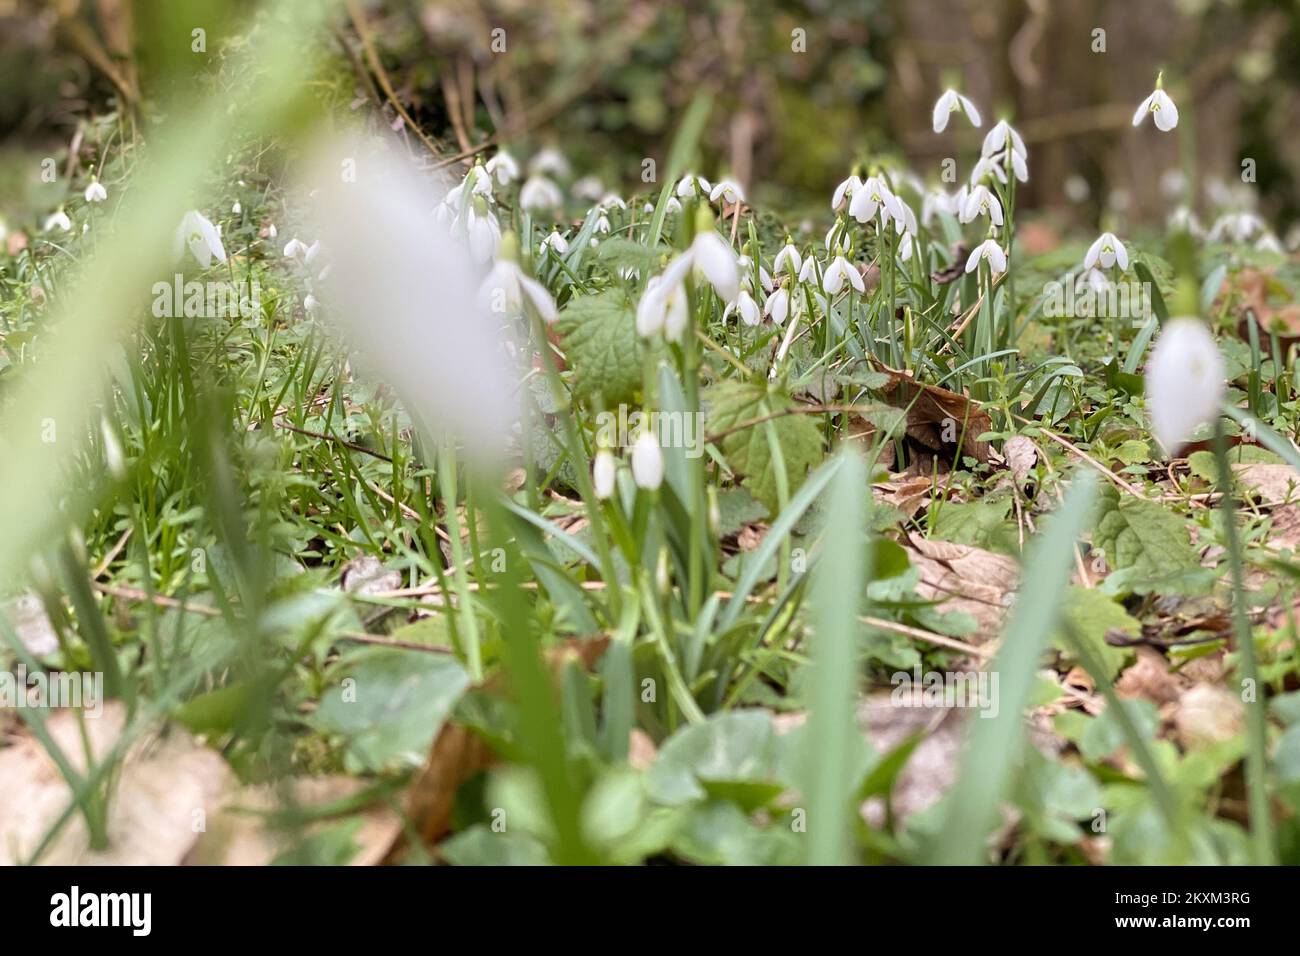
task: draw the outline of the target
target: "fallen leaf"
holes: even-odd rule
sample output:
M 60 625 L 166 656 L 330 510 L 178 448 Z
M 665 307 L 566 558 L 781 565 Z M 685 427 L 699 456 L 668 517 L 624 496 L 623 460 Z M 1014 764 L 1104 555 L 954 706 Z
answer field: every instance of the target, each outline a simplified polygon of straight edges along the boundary
M 907 540 L 912 565 L 919 570 L 920 578 L 916 590 L 921 597 L 942 602 L 937 609 L 946 612 L 960 611 L 971 615 L 979 626 L 971 641 L 978 644 L 995 638 L 1000 632 L 1018 582 L 1019 568 L 1014 559 L 976 547 L 943 541 L 914 537 Z
M 1174 715 L 1174 723 L 1178 738 L 1184 747 L 1190 750 L 1202 749 L 1231 739 L 1242 732 L 1244 727 L 1244 714 L 1240 699 L 1223 687 L 1207 684 L 1197 684 L 1182 693 L 1177 703 Z
M 951 445 L 960 440 L 962 453 L 983 462 L 988 462 L 990 449 L 987 442 L 979 441 L 979 436 L 993 429 L 990 416 L 966 396 L 941 387 L 919 382 L 904 372 L 886 370 L 890 380 L 881 393 L 891 405 L 907 411 L 907 436 L 935 453 L 947 449 L 949 458 L 953 458 Z
M 1231 466 L 1239 484 L 1254 493 L 1255 497 L 1264 505 L 1279 505 L 1296 500 L 1300 495 L 1300 474 L 1287 464 L 1255 463 L 1242 463 Z
M 58 639 L 40 597 L 32 591 L 28 591 L 13 600 L 6 610 L 10 617 L 14 630 L 27 652 L 37 658 L 43 658 L 58 650 Z
M 1170 673 L 1168 663 L 1164 656 L 1151 647 L 1139 646 L 1135 663 L 1124 670 L 1116 683 L 1116 691 L 1121 695 L 1132 698 L 1144 698 L 1160 705 L 1178 700 L 1181 692 L 1179 681 Z
M 1023 484 L 1037 460 L 1038 454 L 1037 449 L 1033 441 L 1027 437 L 1020 435 L 1010 436 L 1004 443 L 1002 453 L 1009 469 L 1016 480 L 1017 484 Z

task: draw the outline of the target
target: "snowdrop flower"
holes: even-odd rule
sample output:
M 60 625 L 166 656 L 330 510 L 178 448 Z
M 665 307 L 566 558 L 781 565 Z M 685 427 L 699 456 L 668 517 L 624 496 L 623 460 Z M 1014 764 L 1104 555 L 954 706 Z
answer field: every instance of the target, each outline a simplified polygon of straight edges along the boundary
M 266 238 L 275 239 L 279 233 L 274 223 L 270 223 L 267 227 L 266 232 Z
M 1256 250 L 1275 253 L 1281 255 L 1286 253 L 1277 236 L 1271 232 L 1265 232 L 1256 242 L 1254 246 Z
M 503 149 L 499 149 L 487 162 L 485 167 L 486 171 L 500 186 L 505 187 L 516 181 L 521 173 L 517 162 L 510 153 Z
M 1002 157 L 983 156 L 977 162 L 971 174 L 970 180 L 972 184 L 977 184 L 991 178 L 995 178 L 1004 185 L 1007 183 L 1007 177 L 1003 167 Z
M 1090 289 L 1094 292 L 1099 294 L 1108 292 L 1111 286 L 1110 280 L 1098 269 L 1094 267 L 1079 275 L 1075 282 L 1075 292 L 1082 292 Z
M 1018 154 L 1023 158 L 1027 158 L 1027 151 L 1023 140 L 1018 132 L 1005 120 L 1000 120 L 984 138 L 981 149 L 981 156 L 986 157 L 991 157 L 1005 149 L 1009 141 L 1012 152 Z
M 1193 211 L 1188 206 L 1180 206 L 1168 217 L 1167 226 L 1171 232 L 1183 232 L 1198 238 L 1204 237 L 1204 230 L 1199 220 Z
M 540 244 L 540 250 L 544 253 L 549 250 L 557 256 L 563 256 L 568 253 L 569 246 L 568 241 L 557 230 L 553 229 L 551 233 L 544 237 Z
M 310 265 L 317 257 L 321 249 L 321 241 L 318 239 L 309 246 L 305 248 L 303 255 L 304 264 Z
M 531 161 L 529 167 L 530 173 L 536 175 L 548 175 L 558 178 L 563 178 L 569 175 L 570 167 L 566 157 L 558 150 L 552 147 L 547 147 L 536 154 Z
M 864 185 L 859 175 L 853 174 L 841 182 L 836 188 L 834 192 L 831 205 L 832 211 L 838 212 L 846 200 L 851 200 L 855 193 Z
M 1099 264 L 1103 269 L 1109 269 L 1117 263 L 1122 271 L 1128 270 L 1129 258 L 1126 249 L 1113 233 L 1103 232 L 1087 251 L 1084 261 L 1084 269 L 1092 269 Z
M 543 175 L 533 174 L 522 186 L 519 199 L 521 207 L 531 212 L 559 210 L 563 203 L 563 195 L 555 182 Z
M 782 325 L 789 314 L 791 305 L 789 289 L 783 284 L 769 296 L 764 304 L 763 315 L 771 318 L 775 324 Z
M 682 210 L 682 205 L 676 196 L 670 196 L 665 206 L 665 210 L 666 214 L 680 213 Z
M 1175 168 L 1169 168 L 1162 173 L 1159 181 L 1161 190 L 1165 197 L 1169 199 L 1176 199 L 1185 192 L 1187 185 L 1186 177 L 1182 170 Z
M 331 281 L 317 290 L 325 315 L 351 346 L 356 373 L 391 385 L 426 435 L 446 433 L 464 445 L 467 460 L 475 467 L 494 468 L 508 449 L 514 424 L 520 422 L 518 379 L 507 362 L 510 332 L 480 307 L 477 290 L 481 273 L 472 263 L 466 243 L 435 223 L 430 213 L 442 197 L 412 159 L 384 145 L 382 140 L 357 137 L 324 142 L 305 152 L 314 159 L 304 184 L 319 189 L 310 211 L 334 272 Z M 352 184 L 339 181 L 339 157 L 368 155 L 367 174 Z
M 734 205 L 745 201 L 745 195 L 740 185 L 731 180 L 722 180 L 713 186 L 709 193 L 710 202 L 717 202 L 721 198 L 725 203 Z
M 942 133 L 948 124 L 951 113 L 956 112 L 964 112 L 973 126 L 977 128 L 981 126 L 981 118 L 979 112 L 971 101 L 963 95 L 950 88 L 943 93 L 934 105 L 932 116 L 933 129 L 935 133 Z
M 742 288 L 752 291 L 753 279 L 753 262 L 748 255 L 742 254 L 737 259 L 737 268 L 739 273 Z M 763 289 L 770 292 L 773 287 L 772 277 L 760 262 L 758 266 L 759 283 Z
M 463 221 L 465 234 L 468 238 L 471 255 L 476 263 L 484 263 L 490 260 L 496 253 L 501 241 L 501 233 L 497 217 L 483 204 L 477 209 L 475 204 L 471 204 Z
M 526 298 L 540 317 L 547 323 L 554 322 L 558 316 L 556 305 L 549 291 L 540 283 L 523 272 L 516 260 L 518 245 L 512 233 L 502 239 L 500 251 L 501 255 L 480 286 L 479 293 L 480 305 L 496 313 L 519 313 Z
M 302 256 L 307 250 L 307 246 L 294 236 L 283 248 L 283 257 L 291 259 L 296 259 Z
M 462 207 L 467 199 L 477 196 L 482 196 L 489 201 L 493 200 L 492 177 L 481 163 L 476 163 L 469 171 L 461 183 L 448 192 L 446 202 L 457 208 Z
M 812 282 L 816 276 L 816 262 L 811 252 L 805 258 L 798 277 L 800 282 Z
M 956 216 L 960 211 L 961 202 L 954 204 L 954 198 L 944 190 L 936 188 L 925 193 L 922 202 L 921 223 L 928 227 L 936 214 L 943 213 Z
M 832 296 L 839 292 L 847 280 L 852 287 L 860 293 L 866 292 L 864 281 L 858 269 L 841 255 L 837 255 L 825 271 L 823 275 L 823 289 L 828 296 Z
M 627 209 L 627 203 L 622 197 L 612 192 L 607 192 L 600 195 L 598 204 L 602 209 L 607 210 L 614 208 L 623 209 Z
M 684 198 L 689 198 L 694 196 L 698 193 L 706 196 L 711 194 L 712 187 L 709 181 L 688 171 L 678 183 L 675 190 L 677 197 Z
M 1248 212 L 1238 212 L 1221 215 L 1213 225 L 1208 237 L 1210 241 L 1220 241 L 1227 239 L 1236 243 L 1245 243 L 1257 232 L 1261 233 L 1266 230 L 1266 224 L 1258 215 Z
M 697 275 L 702 275 L 713 287 L 722 301 L 730 301 L 736 298 L 740 285 L 740 277 L 736 255 L 716 231 L 712 229 L 712 217 L 708 216 L 708 228 L 699 229 L 687 253 Z
M 785 244 L 775 257 L 773 268 L 773 275 L 779 276 L 787 272 L 792 275 L 797 274 L 802 268 L 802 258 L 787 236 Z
M 910 261 L 913 251 L 913 237 L 911 232 L 904 231 L 898 247 L 898 255 L 900 260 L 905 262 Z
M 598 234 L 608 234 L 611 230 L 610 222 L 604 211 L 599 210 L 594 228 L 594 232 Z
M 175 255 L 178 259 L 187 247 L 202 268 L 207 268 L 214 258 L 221 262 L 226 262 L 226 254 L 219 233 L 211 221 L 195 210 L 190 210 L 184 216 L 175 236 Z
M 1013 149 L 1010 154 L 1013 174 L 1018 181 L 1022 183 L 1028 183 L 1028 171 L 1025 157 Z
M 593 463 L 593 483 L 596 497 L 600 500 L 606 500 L 614 494 L 617 464 L 613 455 L 607 448 L 601 448 L 596 453 Z
M 606 193 L 600 179 L 593 175 L 587 175 L 574 182 L 572 186 L 572 191 L 575 196 L 584 200 L 594 202 L 600 201 L 603 206 L 604 202 L 601 197 Z
M 631 464 L 634 480 L 638 487 L 653 492 L 661 485 L 664 475 L 664 465 L 660 445 L 652 431 L 646 429 L 641 431 L 634 443 L 631 453 Z
M 242 206 L 240 202 L 236 201 L 232 206 L 231 210 L 232 214 L 237 216 L 242 214 Z
M 993 238 L 988 238 L 973 250 L 968 258 L 965 268 L 965 273 L 971 273 L 976 269 L 981 260 L 987 261 L 992 274 L 1005 273 L 1007 266 L 1007 257 L 1006 253 Z
M 1162 87 L 1162 73 L 1157 75 L 1156 88 L 1138 107 L 1131 122 L 1134 127 L 1140 125 L 1148 114 L 1152 114 L 1154 123 L 1159 130 L 1166 132 L 1173 130 L 1177 125 L 1179 117 L 1177 107 Z
M 1226 372 L 1225 363 L 1206 324 L 1194 318 L 1173 318 L 1164 325 L 1156 342 L 1145 375 L 1146 404 L 1150 414 L 1153 434 L 1161 446 L 1171 455 L 1177 453 L 1198 427 L 1214 420 L 1224 399 Z
M 72 227 L 71 221 L 63 209 L 59 209 L 53 214 L 46 218 L 44 225 L 44 231 L 49 232 L 56 228 L 66 232 L 71 231 Z
M 1002 226 L 1004 221 L 1001 205 L 996 196 L 985 186 L 981 184 L 973 187 L 966 197 L 959 216 L 961 223 L 968 223 L 974 220 L 977 216 L 986 215 L 995 226 Z
M 748 290 L 742 288 L 735 301 L 727 304 L 723 316 L 725 320 L 734 312 L 738 314 L 746 326 L 755 326 L 759 323 L 761 316 L 760 309 Z
M 314 295 L 310 294 L 304 297 L 303 306 L 306 311 L 310 313 L 314 313 L 318 307 L 318 303 Z
M 899 201 L 882 177 L 872 176 L 865 181 L 860 189 L 855 192 L 849 206 L 849 213 L 860 223 L 866 223 L 874 218 L 878 210 L 882 218 L 882 225 L 887 224 L 891 215 L 900 214 Z
M 636 317 L 637 333 L 646 339 L 662 333 L 668 341 L 679 341 L 689 321 L 689 308 L 684 281 L 692 263 L 688 254 L 683 254 L 672 261 L 662 274 L 652 277 L 649 281 L 638 305 Z
M 900 198 L 896 198 L 897 207 L 895 220 L 896 232 L 914 236 L 918 233 L 918 225 L 916 215 L 908 204 Z
M 85 189 L 84 197 L 87 202 L 104 202 L 107 198 L 107 192 L 104 186 L 95 178 Z

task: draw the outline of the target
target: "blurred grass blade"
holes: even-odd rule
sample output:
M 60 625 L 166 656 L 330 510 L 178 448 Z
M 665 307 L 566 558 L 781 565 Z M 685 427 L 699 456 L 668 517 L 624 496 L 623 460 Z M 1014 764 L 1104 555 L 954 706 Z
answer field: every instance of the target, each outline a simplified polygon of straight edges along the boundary
M 813 583 L 816 628 L 809 699 L 809 760 L 807 863 L 815 865 L 842 865 L 850 862 L 852 802 L 852 735 L 856 733 L 853 701 L 857 674 L 858 614 L 871 572 L 865 540 L 867 502 L 870 494 L 865 463 L 857 453 L 846 450 L 837 459 L 840 463 L 829 493 L 829 522 Z
M 957 782 L 945 799 L 949 808 L 945 823 L 932 850 L 932 862 L 943 864 L 970 864 L 980 862 L 984 842 L 997 817 L 998 808 L 1018 756 L 1024 734 L 1023 713 L 1043 649 L 1058 620 L 1062 594 L 1075 558 L 1076 543 L 1087 526 L 1095 494 L 1095 478 L 1090 472 L 1076 473 L 1064 502 L 1026 553 L 1017 603 L 1002 637 L 1001 647 L 989 666 L 999 678 L 999 697 L 995 717 L 974 717 Z

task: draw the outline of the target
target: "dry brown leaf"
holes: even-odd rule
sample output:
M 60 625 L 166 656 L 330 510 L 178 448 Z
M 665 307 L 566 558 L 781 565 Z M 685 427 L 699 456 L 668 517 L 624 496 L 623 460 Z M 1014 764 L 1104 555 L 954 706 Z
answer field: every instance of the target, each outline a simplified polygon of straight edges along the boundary
M 876 501 L 896 507 L 907 518 L 914 516 L 920 509 L 928 504 L 934 482 L 932 476 L 897 474 L 890 475 L 886 481 L 872 484 L 873 494 Z
M 1266 505 L 1277 505 L 1297 500 L 1300 496 L 1300 473 L 1286 464 L 1266 463 L 1239 463 L 1232 466 L 1235 475 L 1239 484 L 1253 493 L 1256 498 Z
M 408 791 L 407 810 L 416 830 L 427 843 L 436 842 L 449 831 L 455 796 L 461 784 L 492 764 L 495 758 L 490 749 L 477 735 L 462 725 L 448 722 L 439 733 L 433 744 L 426 763 Z
M 400 588 L 402 581 L 400 572 L 396 570 L 386 570 L 378 558 L 371 555 L 362 555 L 345 563 L 341 572 L 341 587 L 347 592 L 367 596 L 395 590 Z
M 1032 440 L 1022 435 L 1010 436 L 1004 443 L 1002 453 L 1008 468 L 1016 480 L 1017 484 L 1023 484 L 1036 462 L 1038 455 L 1037 448 Z
M 1238 334 L 1249 342 L 1248 314 L 1253 314 L 1262 331 L 1277 333 L 1281 342 L 1287 345 L 1300 341 L 1300 304 L 1296 304 L 1284 286 L 1275 279 L 1273 269 L 1244 268 L 1233 277 L 1225 280 L 1219 298 L 1220 303 L 1226 295 L 1234 295 L 1239 303 Z M 1270 300 L 1276 294 L 1286 300 L 1281 305 L 1274 305 Z
M 881 392 L 890 404 L 906 410 L 907 436 L 934 452 L 946 451 L 948 459 L 953 457 L 951 443 L 961 439 L 961 452 L 982 462 L 988 462 L 990 449 L 988 443 L 978 440 L 979 436 L 991 430 L 992 424 L 989 415 L 966 396 L 937 386 L 919 382 L 906 373 L 888 370 L 890 381 Z
M 1147 646 L 1138 646 L 1136 653 L 1136 661 L 1121 674 L 1116 684 L 1116 691 L 1125 697 L 1146 699 L 1159 704 L 1166 704 L 1178 699 L 1182 688 L 1176 677 L 1170 673 L 1167 659 L 1155 649 Z
M 123 762 L 109 796 L 107 826 L 110 845 L 103 851 L 92 851 L 86 822 L 79 812 L 72 815 L 41 858 L 40 863 L 67 865 L 177 865 L 200 837 L 199 825 L 221 804 L 235 784 L 235 777 L 218 753 L 200 745 L 186 732 L 175 728 L 165 736 L 147 735 L 135 743 Z M 15 744 L 0 751 L 0 866 L 26 862 L 70 803 L 72 792 L 51 758 L 36 739 L 24 733 Z M 115 746 L 125 724 L 125 709 L 117 702 L 107 702 L 101 716 L 84 720 L 92 752 L 99 760 Z M 46 727 L 75 770 L 84 774 L 86 765 L 76 713 L 58 710 L 50 715 Z
M 962 611 L 971 615 L 978 624 L 977 633 L 968 639 L 977 644 L 995 638 L 1000 632 L 1018 582 L 1019 568 L 1012 558 L 972 546 L 916 537 L 907 539 L 912 566 L 919 570 L 918 594 L 925 599 L 940 601 L 939 609 L 945 612 Z
M 33 592 L 28 591 L 13 600 L 5 611 L 10 617 L 14 630 L 27 652 L 38 658 L 46 657 L 58 650 L 58 639 L 40 597 Z
M 737 533 L 736 543 L 739 550 L 745 552 L 752 551 L 759 547 L 768 533 L 769 525 L 760 522 L 746 525 Z

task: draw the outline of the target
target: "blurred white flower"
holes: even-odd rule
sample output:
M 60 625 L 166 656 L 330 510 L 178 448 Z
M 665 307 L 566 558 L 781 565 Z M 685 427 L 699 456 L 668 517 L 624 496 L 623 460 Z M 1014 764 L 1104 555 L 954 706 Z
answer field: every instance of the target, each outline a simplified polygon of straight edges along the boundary
M 1111 232 L 1103 232 L 1088 249 L 1084 261 L 1084 269 L 1092 269 L 1099 264 L 1103 269 L 1108 269 L 1118 263 L 1121 271 L 1127 270 L 1129 265 L 1129 259 L 1126 248 L 1120 240 Z
M 597 451 L 593 461 L 593 483 L 596 497 L 601 500 L 606 500 L 614 494 L 617 469 L 617 464 L 613 454 L 607 448 L 602 448 Z
M 104 202 L 107 198 L 107 192 L 104 186 L 96 179 L 91 182 L 85 189 L 84 197 L 87 202 Z
M 634 480 L 638 487 L 652 492 L 661 485 L 664 475 L 664 466 L 661 448 L 655 435 L 650 429 L 643 429 L 634 442 L 631 454 L 631 464 Z
M 1172 232 L 1184 232 L 1198 238 L 1203 238 L 1205 234 L 1201 223 L 1193 211 L 1188 206 L 1179 206 L 1168 218 L 1167 223 L 1168 229 Z
M 611 230 L 611 226 L 608 218 L 603 210 L 599 210 L 594 227 L 594 233 L 603 235 L 608 234 Z
M 593 175 L 588 175 L 580 178 L 573 183 L 571 188 L 575 197 L 586 201 L 595 202 L 599 201 L 601 205 L 606 205 L 606 200 L 608 196 L 605 192 L 604 187 L 599 178 Z
M 1245 243 L 1253 236 L 1266 230 L 1266 225 L 1262 218 L 1252 212 L 1235 212 L 1220 216 L 1213 225 L 1208 236 L 1210 241 L 1230 241 L 1236 243 Z
M 552 147 L 547 147 L 537 153 L 532 159 L 529 165 L 529 171 L 533 174 L 564 178 L 568 176 L 570 171 L 570 166 L 565 156 L 558 150 Z
M 695 274 L 703 276 L 712 286 L 723 301 L 730 301 L 736 298 L 740 285 L 740 278 L 737 256 L 717 232 L 711 228 L 699 230 L 689 249 L 678 258 L 687 258 L 694 269 Z
M 190 210 L 185 215 L 176 233 L 174 256 L 179 259 L 187 248 L 202 268 L 207 268 L 214 258 L 221 262 L 226 262 L 226 254 L 218 231 L 211 221 L 195 210 Z
M 1176 454 L 1199 426 L 1213 421 L 1220 409 L 1225 393 L 1226 367 L 1213 337 L 1205 324 L 1195 318 L 1174 318 L 1165 323 L 1155 344 L 1145 375 L 1146 402 L 1154 436 L 1168 454 Z
M 508 259 L 499 259 L 479 287 L 479 304 L 490 312 L 516 314 L 522 310 L 526 298 L 541 319 L 548 323 L 554 322 L 558 316 L 556 305 L 549 291 L 539 282 L 525 274 L 517 263 Z
M 857 267 L 842 256 L 836 256 L 826 269 L 823 275 L 823 289 L 828 296 L 832 296 L 838 293 L 846 281 L 859 293 L 865 292 L 865 285 L 862 276 Z
M 478 466 L 498 465 L 521 414 L 518 402 L 518 373 L 508 367 L 509 328 L 482 309 L 476 292 L 481 271 L 473 265 L 466 242 L 455 238 L 429 214 L 441 198 L 433 181 L 395 148 L 371 149 L 371 140 L 349 137 L 316 145 L 304 153 L 315 158 L 307 182 L 318 190 L 312 209 L 334 273 L 330 282 L 318 289 L 329 316 L 355 352 L 354 368 L 392 385 L 418 427 L 435 443 L 447 435 L 463 444 L 467 460 Z M 367 175 L 350 184 L 339 182 L 339 157 L 369 154 Z
M 1179 117 L 1177 107 L 1168 95 L 1161 87 L 1161 80 L 1158 76 L 1157 87 L 1138 107 L 1133 117 L 1132 125 L 1136 127 L 1141 124 L 1148 114 L 1152 115 L 1154 123 L 1159 130 L 1167 132 L 1173 130 L 1177 125 Z
M 970 182 L 974 185 L 995 177 L 1004 186 L 1007 182 L 1007 176 L 1003 166 L 1003 157 L 982 156 L 977 162 L 971 173 Z
M 1286 253 L 1277 236 L 1271 232 L 1264 232 L 1256 242 L 1254 248 L 1259 251 L 1265 251 L 1275 253 L 1280 255 Z
M 446 202 L 458 209 L 462 208 L 468 200 L 475 196 L 481 196 L 489 201 L 493 200 L 492 178 L 487 169 L 481 163 L 476 163 L 470 169 L 460 184 L 448 192 Z
M 968 258 L 965 268 L 966 273 L 974 272 L 981 260 L 987 261 L 992 274 L 1005 273 L 1007 266 L 1007 254 L 994 238 L 988 238 L 973 250 Z
M 552 212 L 560 209 L 563 204 L 563 194 L 555 182 L 543 175 L 533 174 L 525 181 L 521 189 L 519 200 L 522 208 L 531 212 Z
M 733 312 L 737 313 L 746 326 L 755 326 L 759 323 L 761 316 L 760 309 L 748 290 L 742 288 L 735 301 L 728 303 L 724 310 L 723 319 L 728 318 Z
M 1106 293 L 1110 290 L 1112 284 L 1105 274 L 1095 267 L 1088 269 L 1077 277 L 1075 284 L 1075 292 L 1082 292 L 1090 289 L 1095 293 L 1101 294 Z
M 306 244 L 302 243 L 297 237 L 293 237 L 283 248 L 283 257 L 291 259 L 295 259 L 299 258 L 306 252 L 307 248 Z
M 521 173 L 517 162 L 510 153 L 503 149 L 499 149 L 492 158 L 488 160 L 485 167 L 488 174 L 495 179 L 500 186 L 507 186 L 516 181 Z
M 689 255 L 683 254 L 672 261 L 662 274 L 650 277 L 637 308 L 636 325 L 638 334 L 646 338 L 661 334 L 670 341 L 679 341 L 689 321 L 689 305 L 686 294 L 685 279 L 690 270 L 691 262 Z
M 475 263 L 485 263 L 495 255 L 501 240 L 501 231 L 497 218 L 485 205 L 480 208 L 471 203 L 462 221 L 464 233 L 467 237 L 470 251 Z
M 933 107 L 932 118 L 933 129 L 935 133 L 942 133 L 948 124 L 951 113 L 956 112 L 964 112 L 974 127 L 980 127 L 982 122 L 979 112 L 971 101 L 963 95 L 950 88 L 941 95 Z
M 47 217 L 44 223 L 44 231 L 48 232 L 57 229 L 67 232 L 72 230 L 71 221 L 63 209 L 59 209 L 54 213 Z

